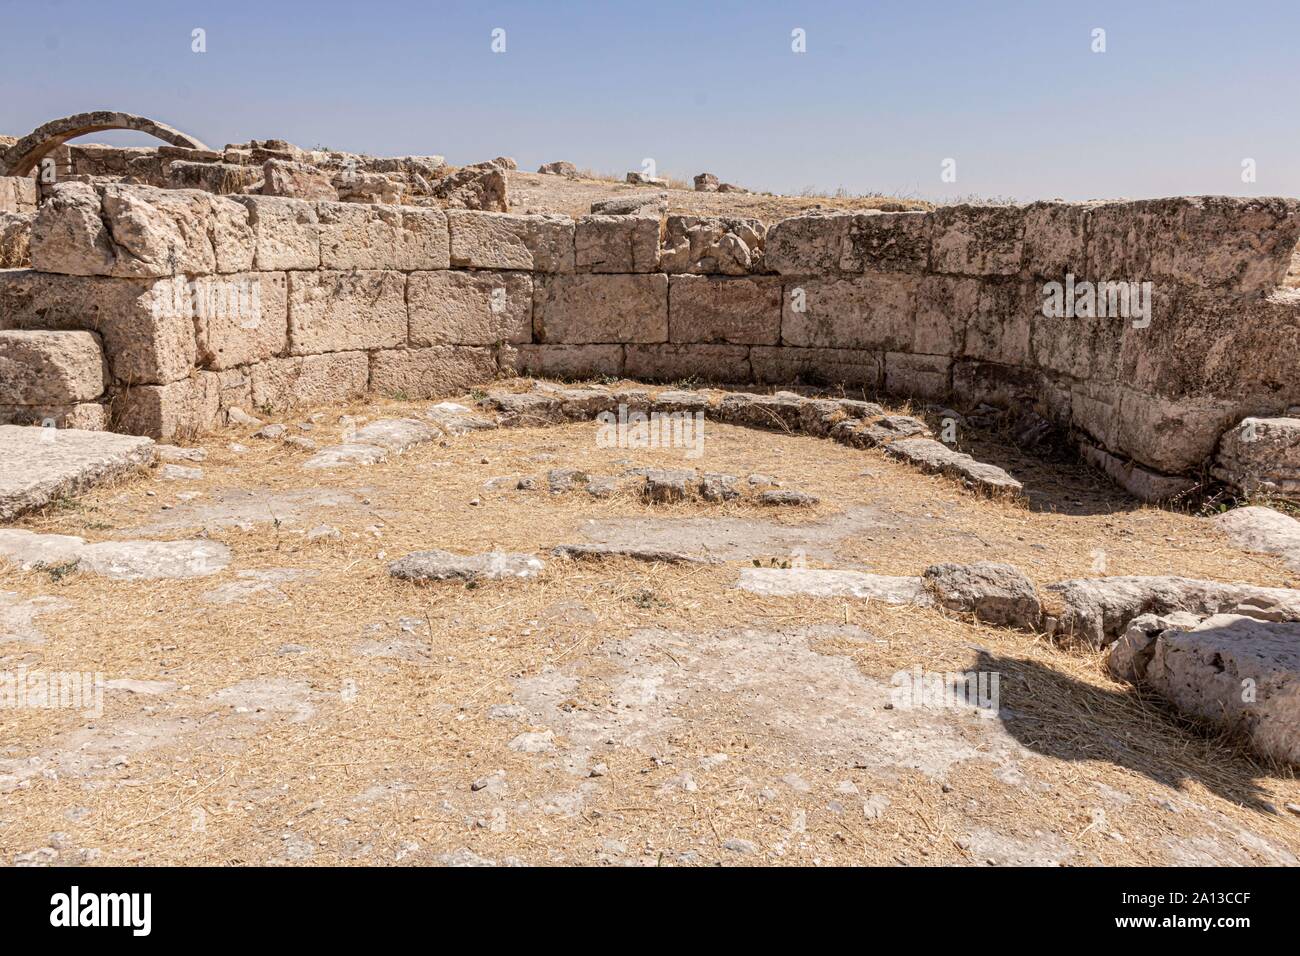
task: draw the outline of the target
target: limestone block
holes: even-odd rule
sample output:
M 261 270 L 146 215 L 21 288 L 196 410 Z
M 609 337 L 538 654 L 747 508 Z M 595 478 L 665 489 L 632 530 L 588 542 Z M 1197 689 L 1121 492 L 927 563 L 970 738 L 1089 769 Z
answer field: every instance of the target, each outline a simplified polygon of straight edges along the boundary
M 1289 495 L 1300 493 L 1300 417 L 1247 417 L 1224 433 L 1220 441 L 1214 468 L 1214 475 L 1248 493 L 1267 493 Z
M 323 270 L 317 272 L 289 272 L 289 309 L 290 351 L 296 355 L 360 349 L 391 348 L 406 344 L 407 339 L 406 280 L 402 273 L 389 271 L 368 271 L 346 272 Z
M 656 214 L 639 214 L 628 216 L 594 215 L 583 216 L 577 220 L 575 230 L 575 266 L 578 272 L 603 273 L 646 273 L 654 271 L 658 266 L 661 220 Z
M 930 214 L 918 212 L 889 213 L 881 212 L 855 213 L 848 223 L 839 266 L 844 272 L 899 271 L 920 272 L 927 268 L 930 252 L 931 230 Z
M 659 268 L 669 274 L 730 275 L 745 275 L 762 271 L 767 228 L 760 220 L 734 217 L 677 216 L 668 216 Z
M 253 231 L 255 252 L 254 267 L 262 271 L 291 270 L 313 270 L 321 268 L 321 251 L 320 228 L 316 204 L 296 199 L 258 196 L 241 196 L 233 198 L 248 210 L 250 227 Z
M 1118 420 L 1113 449 L 1124 453 L 1142 463 L 1169 474 L 1191 472 L 1208 463 L 1221 436 L 1235 418 L 1233 404 L 1206 397 L 1175 399 L 1149 395 L 1129 389 L 1121 389 Z
M 775 345 L 781 340 L 781 286 L 779 280 L 764 278 L 722 278 L 688 275 L 673 275 L 669 282 L 669 339 L 675 343 L 719 343 Z
M 16 328 L 83 329 L 99 332 L 112 376 L 123 384 L 164 384 L 187 377 L 194 365 L 196 354 L 195 332 L 187 281 L 182 277 L 154 280 L 137 280 L 45 274 L 29 270 L 0 272 L 0 312 Z
M 932 214 L 931 267 L 935 272 L 969 275 L 1007 275 L 1019 272 L 1022 260 L 1025 223 L 1024 209 L 1014 206 L 979 206 L 961 204 L 942 208 Z
M 251 396 L 253 408 L 275 410 L 315 406 L 347 401 L 364 395 L 367 391 L 369 376 L 369 362 L 365 352 L 354 351 L 271 359 L 251 366 Z
M 99 338 L 94 333 L 83 331 L 15 331 L 0 331 L 0 404 L 13 405 L 74 404 L 99 397 L 106 389 L 106 371 Z
M 630 344 L 625 347 L 625 373 L 629 378 L 660 381 L 674 381 L 692 379 L 709 382 L 728 383 L 748 382 L 751 378 L 748 347 L 736 345 L 704 344 L 687 345 L 669 344 L 642 345 Z
M 102 431 L 108 428 L 107 408 L 102 404 L 91 401 L 68 405 L 0 405 L 0 424 L 51 427 L 63 429 L 76 429 L 92 431 Z
M 843 255 L 849 226 L 855 215 L 848 213 L 810 213 L 778 221 L 769 228 L 766 238 L 765 259 L 768 269 L 784 275 L 822 275 L 838 271 Z
M 309 164 L 283 159 L 270 158 L 265 161 L 262 168 L 263 184 L 262 195 L 287 197 L 305 200 L 337 201 L 338 193 L 327 172 Z
M 134 386 L 123 391 L 114 405 L 113 430 L 165 440 L 185 439 L 217 427 L 219 411 L 219 386 L 217 374 L 208 372 L 196 372 L 188 378 L 162 385 Z
M 781 340 L 784 344 L 807 347 L 904 350 L 911 347 L 918 276 L 900 274 L 877 274 L 845 279 L 809 279 L 786 283 L 784 289 Z
M 408 301 L 410 343 L 413 347 L 448 344 L 489 346 L 504 343 L 528 343 L 532 336 L 533 276 L 525 272 L 470 272 L 445 270 L 432 272 L 413 272 L 408 278 Z
M 196 189 L 220 195 L 241 194 L 261 179 L 255 168 L 218 162 L 198 162 L 175 160 L 167 168 L 168 186 L 175 189 Z
M 18 214 L 35 213 L 37 205 L 36 181 L 30 177 L 20 177 L 0 176 L 0 212 L 5 212 Z
M 948 356 L 922 355 L 887 351 L 884 358 L 885 370 L 885 390 L 888 394 L 939 400 L 948 397 L 951 391 L 949 387 L 951 360 Z
M 377 351 L 371 354 L 370 390 L 378 394 L 413 399 L 433 398 L 456 394 L 491 381 L 498 376 L 497 362 L 491 349 L 482 347 L 454 346 L 433 346 L 435 347 Z
M 193 306 L 198 362 L 205 368 L 219 370 L 252 363 L 285 353 L 288 345 L 288 311 L 286 274 L 281 272 L 254 272 L 231 275 L 199 277 L 188 284 Z
M 881 385 L 883 370 L 883 358 L 880 352 L 867 350 L 754 346 L 749 353 L 754 380 L 768 384 L 849 385 L 866 386 L 874 390 Z
M 661 274 L 644 275 L 568 275 L 536 277 L 534 291 L 534 334 L 536 341 L 551 344 L 626 343 L 659 343 L 668 341 L 668 277 Z
M 509 368 L 518 374 L 554 378 L 594 378 L 604 376 L 622 376 L 624 372 L 624 346 L 613 344 L 564 345 L 534 345 L 520 345 L 512 356 Z
M 446 269 L 449 263 L 447 213 L 435 208 L 372 205 L 357 203 L 319 203 L 318 208 L 322 269 L 362 269 L 429 270 Z
M 1068 273 L 1081 278 L 1086 275 L 1086 231 L 1090 209 L 1099 204 L 1093 202 L 1075 203 L 1044 201 L 1030 204 L 1025 209 L 1024 246 L 1024 267 L 1031 275 L 1062 282 Z
M 450 210 L 447 214 L 450 232 L 451 264 L 457 267 L 514 270 L 554 273 L 572 273 L 575 269 L 575 224 L 569 217 L 558 215 L 524 215 L 466 210 Z

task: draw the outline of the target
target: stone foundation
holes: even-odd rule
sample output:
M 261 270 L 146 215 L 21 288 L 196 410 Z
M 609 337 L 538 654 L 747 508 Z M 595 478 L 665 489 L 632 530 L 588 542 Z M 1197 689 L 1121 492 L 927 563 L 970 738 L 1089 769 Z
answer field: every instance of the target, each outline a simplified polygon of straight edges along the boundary
M 500 375 L 609 376 L 736 383 L 837 385 L 964 406 L 986 403 L 1028 409 L 1074 434 L 1092 463 L 1143 497 L 1163 498 L 1191 488 L 1206 474 L 1224 433 L 1248 416 L 1279 417 L 1300 401 L 1300 292 L 1287 277 L 1300 233 L 1300 208 L 1293 200 L 1208 198 L 945 208 L 932 213 L 857 212 L 803 215 L 765 227 L 754 220 L 665 215 L 653 203 L 627 214 L 568 217 L 342 203 L 71 182 L 52 189 L 31 230 L 31 269 L 0 272 L 0 329 L 94 330 L 101 338 L 109 375 L 98 402 L 113 409 L 114 427 L 165 438 L 211 427 L 233 406 L 276 408 L 337 400 L 367 391 L 423 398 L 451 394 Z

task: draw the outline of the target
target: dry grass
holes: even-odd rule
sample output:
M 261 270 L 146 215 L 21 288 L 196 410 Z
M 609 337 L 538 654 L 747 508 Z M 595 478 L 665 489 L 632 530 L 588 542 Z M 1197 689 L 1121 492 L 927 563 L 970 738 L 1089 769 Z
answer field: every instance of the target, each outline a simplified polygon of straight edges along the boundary
M 873 513 L 881 523 L 835 544 L 833 560 L 810 554 L 809 563 L 913 574 L 938 561 L 1007 560 L 1040 583 L 1091 573 L 1101 550 L 1109 573 L 1168 573 L 1292 586 L 1295 576 L 1273 558 L 1241 552 L 1207 534 L 1194 517 L 1142 506 L 1071 515 L 976 499 L 944 479 L 924 477 L 882 456 L 802 436 L 763 433 L 709 424 L 704 459 L 684 462 L 679 453 L 595 448 L 590 425 L 490 432 L 419 447 L 371 468 L 304 473 L 306 452 L 232 432 L 209 436 L 202 482 L 135 479 L 25 520 L 23 527 L 96 539 L 137 536 L 139 528 L 242 488 L 267 497 L 298 490 L 351 493 L 353 505 L 295 519 L 274 513 L 247 528 L 196 525 L 163 537 L 205 532 L 235 554 L 227 571 L 188 581 L 114 582 L 83 573 L 0 570 L 0 590 L 65 598 L 72 607 L 40 618 L 44 646 L 0 645 L 6 663 L 172 682 L 178 690 L 161 698 L 109 695 L 102 732 L 172 727 L 171 740 L 135 752 L 131 737 L 112 737 L 99 769 L 79 774 L 57 769 L 59 756 L 86 741 L 85 720 L 65 711 L 0 711 L 4 759 L 43 754 L 54 770 L 5 795 L 0 817 L 0 859 L 47 845 L 102 849 L 104 862 L 241 863 L 283 859 L 296 840 L 311 842 L 314 863 L 426 862 L 465 845 L 487 858 L 592 863 L 617 840 L 633 861 L 737 860 L 720 845 L 731 837 L 754 840 L 767 862 L 981 863 L 973 828 L 1035 842 L 1048 833 L 1072 847 L 1075 862 L 1159 864 L 1228 846 L 1247 863 L 1276 861 L 1252 841 L 1300 854 L 1295 821 L 1260 811 L 1260 803 L 1300 802 L 1300 787 L 1290 773 L 1261 765 L 1107 678 L 1094 657 L 1020 633 L 976 625 L 927 609 L 830 600 L 762 598 L 732 589 L 739 563 L 697 567 L 551 561 L 538 581 L 418 587 L 389 578 L 386 561 L 422 549 L 540 551 L 580 537 L 587 519 L 723 517 L 760 520 L 793 529 L 855 510 Z M 818 653 L 849 659 L 861 675 L 885 682 L 900 668 L 998 670 L 1024 753 L 1017 780 L 978 760 L 962 763 L 944 791 L 926 774 L 826 764 L 781 728 L 758 725 L 732 698 L 684 701 L 676 730 L 641 747 L 611 747 L 598 781 L 569 775 L 561 760 L 514 752 L 505 743 L 525 728 L 489 715 L 529 680 L 569 674 L 573 710 L 604 712 L 618 678 L 620 641 L 648 627 L 683 636 L 654 645 L 660 663 L 674 673 L 729 628 L 806 629 L 821 624 L 836 628 L 809 639 Z M 776 476 L 823 499 L 815 510 L 777 513 L 751 504 L 647 506 L 630 493 L 597 502 L 584 494 L 481 490 L 488 477 L 573 466 L 604 474 L 650 464 Z M 278 585 L 287 600 L 212 605 L 202 595 L 245 570 L 288 567 L 315 575 Z M 252 679 L 276 682 L 287 711 L 239 716 L 213 694 Z M 831 809 L 845 780 L 892 801 L 879 821 Z M 312 436 L 332 441 L 338 412 L 369 415 L 419 414 L 421 403 L 385 402 L 333 410 Z M 508 798 L 493 803 L 469 790 L 469 782 L 499 769 L 506 772 Z M 425 648 L 406 657 L 367 656 L 358 648 L 390 638 Z M 585 784 L 594 784 L 572 815 L 537 809 Z M 307 543 L 300 531 L 325 521 L 341 530 L 341 540 Z M 1068 495 L 1090 494 L 1091 476 L 1057 474 Z M 699 789 L 686 791 L 672 782 L 692 767 Z M 316 711 L 310 721 L 292 722 L 293 708 L 304 702 Z M 792 772 L 808 779 L 807 793 L 779 783 Z M 731 758 L 704 772 L 695 761 L 713 753 Z M 492 828 L 488 807 L 507 814 L 503 831 Z M 253 446 L 243 455 L 226 448 L 233 439 Z

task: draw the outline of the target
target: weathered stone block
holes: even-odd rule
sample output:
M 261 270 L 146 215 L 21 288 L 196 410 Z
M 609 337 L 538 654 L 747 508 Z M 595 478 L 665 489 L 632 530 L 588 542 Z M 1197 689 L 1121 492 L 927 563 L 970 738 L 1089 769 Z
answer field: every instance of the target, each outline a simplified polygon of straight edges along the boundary
M 1022 263 L 1025 220 L 1024 209 L 1014 206 L 977 206 L 962 204 L 941 209 L 932 214 L 931 267 L 935 272 L 971 275 L 1006 275 L 1018 273 Z
M 555 273 L 573 273 L 575 268 L 575 224 L 569 217 L 558 215 L 520 215 L 451 209 L 447 214 L 451 238 L 451 264 L 457 267 L 516 270 Z
M 1086 230 L 1089 212 L 1097 203 L 1073 203 L 1046 201 L 1032 203 L 1025 208 L 1024 242 L 1023 251 L 1025 269 L 1033 276 L 1064 282 L 1067 273 L 1082 277 L 1086 274 Z
M 504 343 L 525 343 L 531 341 L 533 282 L 531 274 L 523 272 L 468 272 L 443 270 L 434 272 L 414 272 L 408 278 L 407 294 L 410 342 L 413 347 L 448 344 L 489 346 Z
M 195 325 L 198 363 L 206 368 L 219 370 L 260 361 L 284 353 L 288 346 L 288 311 L 286 274 L 281 272 L 255 272 L 224 276 L 201 277 L 189 283 Z
M 534 336 L 537 341 L 552 344 L 625 343 L 649 343 L 666 342 L 668 338 L 668 277 L 661 274 L 644 275 L 572 275 L 539 277 L 535 280 L 534 299 Z
M 289 198 L 254 196 L 232 197 L 248 210 L 250 227 L 253 231 L 255 252 L 254 268 L 264 271 L 289 270 L 314 270 L 321 267 L 320 229 L 316 204 Z
M 750 361 L 755 381 L 770 384 L 849 385 L 866 386 L 874 390 L 880 386 L 882 378 L 883 360 L 881 353 L 867 350 L 754 346 L 750 352 Z
M 1015 280 L 986 279 L 978 281 L 978 290 L 973 311 L 966 316 L 963 353 L 966 357 L 1012 365 L 1029 365 L 1031 360 L 1032 313 L 1037 303 L 1035 295 L 1038 287 Z
M 1113 449 L 1122 452 L 1144 464 L 1170 474 L 1189 472 L 1207 463 L 1213 454 L 1219 438 L 1235 419 L 1234 404 L 1207 397 L 1173 399 L 1145 394 L 1124 388 L 1120 394 L 1118 422 Z
M 951 360 L 948 356 L 937 356 L 887 352 L 885 356 L 885 390 L 888 394 L 939 400 L 946 398 L 950 392 L 949 384 Z
M 1089 213 L 1088 274 L 1096 280 L 1172 282 L 1251 294 L 1278 288 L 1289 267 L 1300 235 L 1300 203 L 1293 199 L 1217 197 L 1211 196 L 1097 204 Z
M 36 212 L 37 204 L 36 181 L 30 177 L 18 177 L 0 176 L 0 212 L 23 214 Z
M 1300 495 L 1300 417 L 1247 417 L 1222 435 L 1214 466 L 1214 475 L 1249 494 L 1260 492 L 1294 496 Z
M 264 163 L 262 169 L 262 191 L 263 195 L 295 198 L 310 201 L 334 201 L 338 199 L 338 192 L 332 184 L 329 173 L 312 165 L 285 159 L 269 158 Z
M 810 279 L 785 284 L 782 318 L 781 341 L 788 345 L 811 347 L 903 350 L 911 347 L 918 277 L 902 274 L 878 274 L 846 279 Z
M 0 424 L 50 427 L 96 431 L 106 430 L 108 426 L 107 408 L 102 404 L 93 401 L 69 405 L 0 405 Z
M 99 337 L 87 331 L 15 331 L 0 332 L 0 404 L 14 405 L 71 404 L 97 398 L 103 393 L 106 385 L 106 371 Z
M 216 162 L 197 162 L 176 160 L 167 165 L 168 186 L 175 189 L 196 189 L 220 195 L 241 194 L 260 179 L 258 171 L 252 167 Z
M 669 279 L 669 339 L 676 343 L 718 343 L 775 345 L 780 339 L 782 290 L 779 280 L 763 278 L 717 278 L 677 274 Z
M 690 345 L 666 344 L 649 345 L 629 344 L 625 350 L 625 373 L 629 378 L 663 381 L 694 379 L 707 382 L 730 383 L 748 382 L 751 378 L 748 347 L 737 345 L 700 344 Z
M 163 385 L 147 385 L 131 387 L 123 391 L 114 404 L 113 430 L 167 440 L 188 438 L 216 427 L 219 413 L 219 392 L 218 379 L 216 373 L 198 372 L 188 378 Z
M 42 205 L 32 231 L 33 266 L 40 271 L 77 275 L 105 275 L 117 277 L 154 277 L 243 271 L 252 267 L 253 235 L 245 208 L 232 200 L 193 190 L 171 190 L 111 183 L 97 190 L 84 183 L 68 183 L 54 187 L 50 200 Z
M 590 344 L 586 345 L 520 345 L 511 357 L 509 367 L 519 374 L 555 378 L 594 378 L 604 376 L 622 376 L 624 372 L 624 346 L 615 344 Z
M 446 212 L 432 208 L 324 202 L 317 205 L 320 233 L 321 267 L 327 269 L 350 269 L 435 270 L 449 268 L 449 237 Z
M 100 333 L 112 376 L 123 384 L 164 384 L 187 377 L 194 366 L 196 354 L 195 332 L 187 281 L 181 277 L 158 280 L 135 280 L 46 274 L 28 270 L 0 272 L 0 311 L 15 328 L 86 329 Z
M 768 269 L 784 275 L 821 275 L 838 271 L 843 255 L 848 229 L 855 214 L 841 213 L 812 213 L 781 220 L 771 226 L 766 236 L 765 259 Z
M 376 351 L 370 355 L 370 389 L 375 393 L 412 399 L 423 399 L 452 395 L 489 382 L 498 376 L 498 367 L 491 348 L 456 346 L 435 346 L 427 348 Z
M 365 395 L 369 379 L 369 362 L 366 353 L 355 351 L 271 359 L 251 366 L 251 399 L 253 408 L 276 410 L 321 405 L 346 401 Z
M 839 268 L 846 272 L 859 273 L 866 271 L 899 271 L 920 272 L 927 268 L 930 253 L 931 223 L 929 214 L 918 212 L 891 213 L 867 212 L 853 215 L 847 226 Z
M 406 279 L 402 273 L 387 271 L 342 272 L 324 270 L 317 272 L 289 272 L 289 309 L 290 351 L 296 355 L 360 349 L 391 348 L 406 344 L 407 338 Z
M 661 220 L 657 214 L 641 214 L 628 216 L 590 215 L 577 219 L 575 230 L 575 266 L 578 272 L 603 273 L 646 273 L 654 271 L 658 266 Z
M 26 268 L 30 266 L 30 238 L 36 216 L 35 212 L 21 213 L 0 212 L 0 269 L 9 269 Z M 0 317 L 0 328 L 4 320 Z

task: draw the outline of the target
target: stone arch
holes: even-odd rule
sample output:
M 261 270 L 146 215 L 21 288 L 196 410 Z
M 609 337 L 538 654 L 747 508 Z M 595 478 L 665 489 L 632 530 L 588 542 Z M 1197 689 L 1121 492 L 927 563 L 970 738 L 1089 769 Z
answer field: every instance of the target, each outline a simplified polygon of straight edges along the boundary
M 134 130 L 151 135 L 172 145 L 197 149 L 208 149 L 201 141 L 167 125 L 138 115 L 115 111 L 93 111 L 56 119 L 41 126 L 20 140 L 0 155 L 0 176 L 24 176 L 29 174 L 40 160 L 53 149 L 70 139 L 90 133 L 117 129 Z

